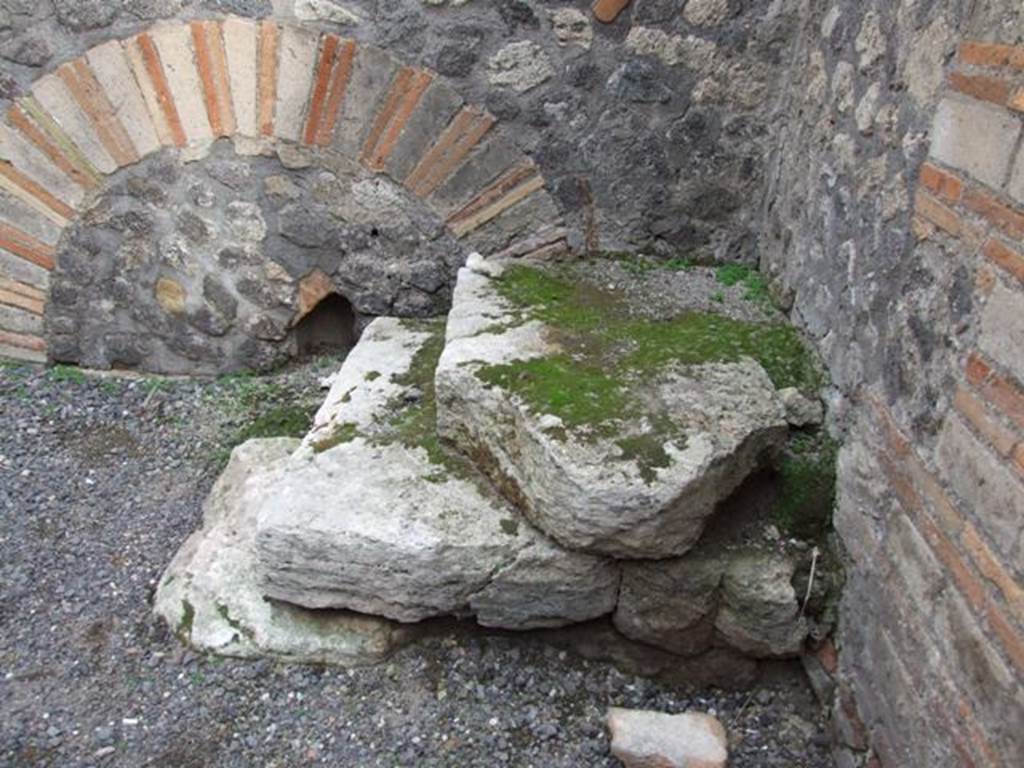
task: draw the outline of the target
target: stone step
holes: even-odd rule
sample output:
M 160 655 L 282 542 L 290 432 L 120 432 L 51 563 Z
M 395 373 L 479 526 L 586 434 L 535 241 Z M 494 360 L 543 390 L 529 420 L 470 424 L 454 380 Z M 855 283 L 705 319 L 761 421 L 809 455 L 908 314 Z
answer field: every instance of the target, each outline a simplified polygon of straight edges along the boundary
M 489 488 L 466 461 L 445 451 L 436 438 L 433 379 L 444 336 L 444 322 L 380 318 L 370 324 L 335 378 L 327 398 L 299 452 L 280 465 L 275 481 L 266 484 L 248 500 L 258 519 L 256 543 L 264 594 L 306 608 L 344 608 L 409 623 L 440 615 L 474 615 L 482 625 L 518 629 L 559 626 L 606 615 L 613 610 L 619 582 L 619 566 L 607 558 L 565 551 L 522 520 L 517 511 Z
M 459 274 L 448 325 L 446 346 L 437 370 L 438 426 L 440 436 L 458 447 L 537 526 L 567 548 L 624 558 L 664 558 L 683 554 L 695 544 L 711 514 L 788 434 L 783 401 L 762 365 L 731 347 L 718 349 L 716 335 L 749 343 L 763 333 L 771 341 L 784 331 L 709 314 L 683 313 L 653 321 L 623 316 L 615 293 L 585 282 L 586 264 L 564 279 L 547 267 L 473 258 Z M 693 339 L 695 349 L 677 348 L 671 334 Z

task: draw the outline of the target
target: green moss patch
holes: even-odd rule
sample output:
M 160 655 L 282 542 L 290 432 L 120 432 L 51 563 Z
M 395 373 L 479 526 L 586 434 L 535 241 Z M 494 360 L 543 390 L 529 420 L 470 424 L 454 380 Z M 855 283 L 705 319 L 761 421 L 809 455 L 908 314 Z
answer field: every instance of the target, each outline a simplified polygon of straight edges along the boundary
M 209 397 L 221 418 L 227 422 L 224 436 L 220 444 L 211 454 L 212 461 L 221 468 L 226 464 L 233 448 L 251 439 L 284 437 L 301 438 L 307 433 L 318 406 L 319 392 L 304 393 L 274 380 L 247 375 L 232 375 L 218 378 L 218 392 Z
M 826 435 L 801 434 L 794 437 L 776 463 L 780 489 L 773 513 L 774 522 L 785 535 L 811 540 L 820 540 L 830 530 L 835 499 L 837 444 Z
M 311 446 L 315 453 L 321 453 L 343 444 L 351 442 L 361 435 L 357 424 L 350 422 L 345 423 L 334 425 L 328 434 L 312 441 Z
M 642 403 L 636 391 L 669 366 L 735 362 L 749 356 L 762 365 L 777 388 L 793 386 L 812 393 L 821 385 L 819 372 L 796 330 L 787 324 L 746 322 L 713 313 L 687 312 L 670 319 L 654 320 L 634 316 L 622 297 L 571 275 L 519 265 L 507 270 L 497 284 L 498 293 L 521 311 L 523 319 L 535 319 L 547 324 L 551 338 L 563 351 L 551 356 L 482 367 L 476 374 L 485 384 L 500 387 L 521 397 L 534 412 L 557 415 L 566 427 L 606 436 L 623 431 L 615 425 L 644 423 L 652 426 L 639 434 L 629 434 L 618 440 L 623 459 L 637 462 L 646 480 L 653 481 L 657 469 L 671 464 L 665 444 L 685 445 L 685 436 L 674 427 L 671 414 L 662 412 L 657 404 Z M 726 281 L 749 280 L 749 270 L 726 272 Z
M 260 413 L 248 424 L 241 429 L 238 434 L 238 444 L 254 438 L 295 437 L 302 437 L 309 428 L 310 416 L 307 408 L 297 405 L 284 404 L 271 407 L 267 411 Z
M 620 413 L 626 406 L 627 394 L 621 384 L 599 367 L 591 367 L 566 355 L 560 355 L 485 367 L 477 375 L 490 386 L 497 386 L 520 395 L 539 413 L 551 413 L 561 418 L 564 424 L 569 427 L 601 423 L 611 414 Z
M 525 266 L 514 266 L 498 281 L 498 293 L 522 309 L 524 314 L 547 324 L 566 353 L 540 360 L 521 361 L 485 368 L 479 373 L 486 382 L 511 388 L 544 412 L 556 414 L 568 424 L 591 423 L 614 415 L 628 397 L 628 386 L 669 365 L 736 361 L 747 355 L 760 362 L 777 388 L 793 386 L 812 393 L 820 384 L 820 373 L 795 329 L 785 324 L 744 322 L 713 313 L 688 312 L 666 321 L 633 318 L 622 300 L 613 293 Z
M 767 285 L 760 273 L 741 264 L 727 264 L 719 267 L 716 271 L 716 280 L 727 288 L 741 283 L 745 290 L 744 298 L 750 301 L 763 302 L 770 302 L 770 298 Z
M 409 448 L 421 448 L 426 452 L 431 462 L 439 466 L 447 466 L 451 458 L 441 447 L 436 428 L 437 418 L 436 393 L 434 383 L 435 372 L 444 347 L 445 335 L 445 323 L 441 320 L 423 322 L 416 329 L 430 333 L 429 337 L 413 357 L 409 368 L 405 373 L 392 376 L 392 382 L 410 390 L 418 390 L 420 396 L 417 400 L 409 401 L 400 398 L 391 404 L 393 414 L 387 426 L 385 442 L 397 441 Z
M 195 613 L 195 609 L 191 602 L 186 599 L 182 599 L 182 615 L 177 628 L 177 635 L 182 641 L 186 642 L 190 639 L 194 623 Z

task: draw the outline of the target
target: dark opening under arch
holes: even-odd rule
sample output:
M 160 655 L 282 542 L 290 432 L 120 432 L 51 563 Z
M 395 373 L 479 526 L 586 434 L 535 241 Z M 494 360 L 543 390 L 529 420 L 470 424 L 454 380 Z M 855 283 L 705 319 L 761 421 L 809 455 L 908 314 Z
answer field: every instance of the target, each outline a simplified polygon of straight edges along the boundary
M 346 353 L 353 347 L 356 341 L 355 315 L 352 306 L 348 300 L 335 293 L 326 296 L 296 324 L 294 331 L 297 356 L 301 358 L 327 353 Z

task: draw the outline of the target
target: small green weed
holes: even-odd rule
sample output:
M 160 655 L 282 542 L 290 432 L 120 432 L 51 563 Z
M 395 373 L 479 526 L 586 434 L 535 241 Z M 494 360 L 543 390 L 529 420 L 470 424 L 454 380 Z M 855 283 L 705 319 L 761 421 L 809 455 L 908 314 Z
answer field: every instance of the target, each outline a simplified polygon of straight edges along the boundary
M 744 298 L 749 301 L 760 302 L 771 302 L 766 282 L 760 273 L 741 264 L 725 264 L 716 269 L 716 278 L 719 283 L 727 287 L 731 287 L 737 284 L 742 284 L 745 289 Z
M 826 435 L 802 435 L 793 438 L 776 464 L 780 485 L 780 493 L 773 512 L 773 520 L 786 535 L 812 540 L 820 539 L 827 533 L 831 525 L 835 496 L 837 444 Z
M 78 367 L 65 365 L 57 365 L 49 370 L 49 376 L 52 381 L 60 383 L 69 383 L 79 385 L 86 381 L 86 376 Z

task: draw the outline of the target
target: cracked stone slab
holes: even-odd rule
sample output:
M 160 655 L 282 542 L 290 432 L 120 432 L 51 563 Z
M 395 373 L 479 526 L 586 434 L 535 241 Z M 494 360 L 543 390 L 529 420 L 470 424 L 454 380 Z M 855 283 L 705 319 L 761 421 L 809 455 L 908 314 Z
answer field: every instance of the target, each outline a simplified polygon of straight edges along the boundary
M 660 441 L 658 429 L 620 420 L 613 434 L 567 430 L 555 414 L 536 412 L 521 396 L 484 381 L 481 372 L 504 365 L 549 357 L 560 352 L 558 332 L 507 301 L 498 291 L 503 265 L 474 256 L 459 274 L 448 325 L 446 345 L 436 375 L 439 433 L 473 460 L 522 511 L 531 522 L 567 548 L 624 558 L 662 558 L 682 554 L 695 544 L 714 509 L 759 465 L 766 453 L 783 442 L 787 430 L 784 407 L 766 371 L 753 359 L 665 368 L 640 385 L 635 396 L 660 403 L 661 412 L 670 415 L 674 433 L 685 435 L 685 441 L 667 439 L 661 446 L 663 465 L 652 469 L 630 459 L 622 441 L 638 429 Z

